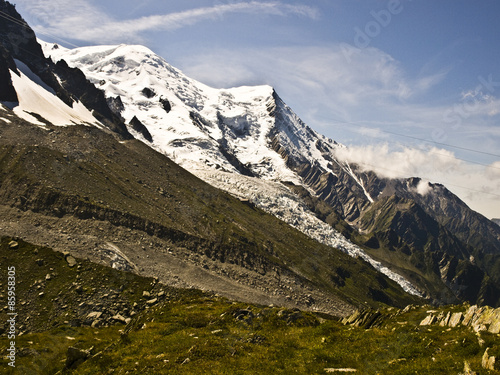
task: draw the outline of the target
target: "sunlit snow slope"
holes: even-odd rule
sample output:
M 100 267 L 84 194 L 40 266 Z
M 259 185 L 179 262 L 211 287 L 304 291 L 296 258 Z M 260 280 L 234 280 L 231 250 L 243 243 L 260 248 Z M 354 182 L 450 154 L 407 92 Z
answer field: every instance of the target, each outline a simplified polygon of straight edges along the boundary
M 189 78 L 145 47 L 128 45 L 87 47 L 70 50 L 42 42 L 45 54 L 55 61 L 63 59 L 71 66 L 80 68 L 94 84 L 105 91 L 107 97 L 117 105 L 121 115 L 129 125 L 130 132 L 157 150 L 167 155 L 182 166 L 209 183 L 242 198 L 248 199 L 261 208 L 273 214 L 318 241 L 343 250 L 353 256 L 361 257 L 399 284 L 408 292 L 419 295 L 419 291 L 408 281 L 371 258 L 339 233 L 320 220 L 292 193 L 279 181 L 287 181 L 303 185 L 300 176 L 288 167 L 285 158 L 273 149 L 271 143 L 277 139 L 282 147 L 286 148 L 287 156 L 313 164 L 325 169 L 335 160 L 333 152 L 336 147 L 344 147 L 310 129 L 278 98 L 272 87 L 264 86 L 215 89 Z M 345 165 L 345 169 L 363 188 L 361 180 Z M 276 121 L 275 112 L 280 110 L 280 122 Z M 368 201 L 373 199 L 365 192 Z M 138 120 L 141 126 L 133 125 Z
M 12 108 L 16 115 L 28 121 L 44 127 L 45 123 L 31 114 L 36 114 L 51 124 L 59 126 L 77 124 L 89 124 L 101 127 L 100 123 L 82 103 L 74 102 L 72 107 L 69 106 L 56 96 L 55 92 L 49 87 L 21 61 L 15 60 L 18 72 L 11 72 L 12 83 L 18 95 L 19 103 L 4 103 Z

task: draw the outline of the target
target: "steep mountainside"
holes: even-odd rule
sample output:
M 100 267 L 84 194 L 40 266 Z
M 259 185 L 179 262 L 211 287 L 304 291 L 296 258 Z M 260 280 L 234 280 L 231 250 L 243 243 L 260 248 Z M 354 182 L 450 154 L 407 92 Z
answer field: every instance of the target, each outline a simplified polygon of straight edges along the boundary
M 355 259 L 334 248 L 320 244 L 246 202 L 242 202 L 201 181 L 172 162 L 168 158 L 136 140 L 121 142 L 114 135 L 97 128 L 77 125 L 66 127 L 38 127 L 18 119 L 7 110 L 3 110 L 0 143 L 0 177 L 1 227 L 4 234 L 19 236 L 38 244 L 49 245 L 98 262 L 156 277 L 167 284 L 213 290 L 236 299 L 303 307 L 340 315 L 361 304 L 399 304 L 417 300 L 407 295 L 393 282 L 385 278 L 361 260 Z
M 55 61 L 63 59 L 70 65 L 82 69 L 88 78 L 105 92 L 109 102 L 118 103 L 114 108 L 129 124 L 128 130 L 151 147 L 165 154 L 204 180 L 254 204 L 280 218 L 321 242 L 331 244 L 331 239 L 336 238 L 336 246 L 353 255 L 360 255 L 380 269 L 398 277 L 411 278 L 421 291 L 441 302 L 467 299 L 472 302 L 498 304 L 498 298 L 494 296 L 500 284 L 500 227 L 470 209 L 458 198 L 441 185 L 427 184 L 419 179 L 384 179 L 371 172 L 361 172 L 357 166 L 336 158 L 336 150 L 344 146 L 322 136 L 304 124 L 270 87 L 266 86 L 216 90 L 191 79 L 146 48 L 139 46 L 100 46 L 68 50 L 54 45 L 44 44 L 44 52 Z M 303 187 L 310 197 L 322 203 L 304 205 Z M 316 222 L 302 219 L 310 216 L 330 224 L 330 230 Z M 394 257 L 394 248 L 413 249 Z M 317 211 L 318 204 L 331 213 L 324 217 Z M 425 225 L 405 225 L 410 220 L 422 221 Z M 371 246 L 376 239 L 378 248 L 375 252 Z M 346 241 L 339 231 L 357 244 Z M 461 267 L 450 267 L 455 262 L 459 262 Z M 380 206 L 392 206 L 381 211 Z M 396 204 L 402 200 L 409 204 Z M 477 275 L 481 275 L 478 286 Z

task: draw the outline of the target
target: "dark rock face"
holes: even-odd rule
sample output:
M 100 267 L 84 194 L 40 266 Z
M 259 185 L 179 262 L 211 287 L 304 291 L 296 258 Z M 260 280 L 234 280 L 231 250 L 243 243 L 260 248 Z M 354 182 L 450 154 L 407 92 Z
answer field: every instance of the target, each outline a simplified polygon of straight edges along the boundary
M 121 118 L 121 114 L 125 109 L 125 108 L 120 96 L 116 96 L 118 97 L 112 97 L 106 98 L 107 103 L 112 112 L 117 116 Z
M 85 75 L 78 69 L 69 67 L 63 60 L 55 64 L 44 56 L 41 46 L 37 42 L 35 33 L 18 13 L 13 5 L 8 2 L 0 0 L 0 10 L 10 19 L 0 18 L 0 39 L 1 43 L 10 56 L 10 59 L 3 51 L 1 59 L 7 62 L 6 66 L 11 66 L 14 58 L 21 61 L 46 84 L 53 89 L 57 96 L 70 107 L 76 101 L 81 101 L 89 110 L 93 110 L 94 116 L 112 131 L 127 139 L 132 138 L 121 119 L 112 112 L 107 103 L 103 92 L 98 89 L 86 79 Z M 9 90 L 9 78 L 0 69 L 0 79 L 6 89 L 5 96 L 10 99 L 14 98 L 12 89 Z M 60 78 L 61 84 L 56 76 Z
M 67 89 L 88 108 L 93 110 L 94 117 L 103 123 L 111 130 L 127 139 L 133 138 L 128 132 L 125 125 L 118 116 L 112 112 L 107 103 L 104 93 L 88 81 L 83 73 L 78 68 L 70 68 L 64 60 L 60 60 L 55 66 L 54 70 L 62 82 L 63 86 Z
M 165 111 L 168 113 L 171 111 L 172 107 L 170 102 L 165 98 L 161 98 L 160 101 Z
M 18 98 L 12 83 L 10 71 L 17 72 L 16 66 L 13 60 L 4 47 L 0 43 L 0 102 L 17 102 Z
M 147 141 L 151 142 L 154 140 L 153 139 L 150 133 L 143 123 L 135 116 L 134 116 L 130 122 L 130 124 L 134 130 L 140 133 Z
M 150 99 L 151 98 L 152 98 L 157 95 L 156 94 L 153 90 L 147 87 L 142 90 L 142 94 L 146 97 Z
M 422 182 L 420 178 L 398 179 L 379 178 L 375 173 L 362 171 L 357 166 L 336 160 L 332 157 L 333 151 L 331 144 L 317 139 L 315 146 L 329 162 L 327 169 L 290 150 L 287 146 L 301 141 L 295 130 L 290 128 L 290 111 L 275 93 L 268 108 L 269 112 L 275 119 L 275 127 L 269 135 L 269 141 L 273 149 L 282 156 L 289 168 L 293 170 L 302 178 L 303 184 L 315 194 L 315 198 L 308 197 L 294 188 L 302 198 L 308 200 L 310 208 L 322 219 L 362 246 L 378 251 L 370 254 L 390 264 L 394 260 L 384 252 L 397 252 L 398 256 L 409 269 L 416 268 L 420 274 L 433 274 L 433 281 L 428 280 L 420 284 L 423 289 L 427 289 L 436 301 L 449 303 L 464 300 L 474 303 L 498 305 L 500 301 L 495 295 L 500 289 L 500 227 L 472 210 L 443 186 L 438 184 L 429 184 L 427 194 L 420 194 L 417 189 Z M 317 138 L 304 124 L 303 136 L 312 139 Z M 436 283 L 442 285 L 437 289 L 429 286 Z M 321 204 L 330 207 L 334 214 Z M 368 233 L 362 236 L 358 233 Z

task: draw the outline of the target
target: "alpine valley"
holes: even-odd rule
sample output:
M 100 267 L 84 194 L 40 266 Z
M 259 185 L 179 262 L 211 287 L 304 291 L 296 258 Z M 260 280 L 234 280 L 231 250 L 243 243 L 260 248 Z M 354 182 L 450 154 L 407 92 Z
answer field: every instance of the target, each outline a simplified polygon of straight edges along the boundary
M 323 136 L 304 124 L 270 86 L 214 89 L 188 77 L 146 47 L 131 45 L 99 46 L 71 49 L 39 41 L 11 3 L 0 0 L 0 223 L 2 265 L 18 268 L 18 332 L 35 335 L 57 328 L 63 337 L 65 327 L 111 327 L 126 323 L 125 333 L 99 352 L 70 350 L 54 338 L 66 356 L 66 372 L 90 358 L 100 366 L 80 373 L 106 373 L 102 352 L 120 353 L 127 344 L 127 334 L 163 322 L 165 334 L 195 334 L 188 330 L 207 328 L 207 338 L 240 326 L 226 321 L 230 316 L 243 325 L 262 320 L 263 325 L 281 321 L 294 327 L 314 327 L 325 319 L 344 318 L 364 309 L 402 309 L 416 319 L 425 313 L 414 305 L 468 304 L 500 308 L 500 226 L 474 211 L 442 185 L 425 182 L 421 178 L 385 179 L 336 156 L 345 146 Z M 193 344 L 171 361 L 170 373 L 200 373 L 178 370 L 206 349 Z M 189 319 L 173 323 L 162 320 L 163 312 L 171 318 L 176 305 L 180 310 L 194 309 Z M 262 343 L 255 330 L 244 346 Z M 40 368 L 61 369 L 54 364 L 37 364 Z M 245 350 L 236 338 L 231 347 Z M 24 357 L 34 355 L 35 349 L 25 349 Z M 2 266 L 1 294 L 6 284 Z M 81 343 L 90 342 L 82 332 Z

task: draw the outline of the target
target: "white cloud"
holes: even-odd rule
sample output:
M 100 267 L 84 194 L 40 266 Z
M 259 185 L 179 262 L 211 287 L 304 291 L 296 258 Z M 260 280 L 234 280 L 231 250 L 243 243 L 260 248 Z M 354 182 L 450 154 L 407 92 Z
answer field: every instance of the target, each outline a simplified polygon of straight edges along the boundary
M 258 1 L 234 2 L 225 4 L 221 3 L 208 7 L 204 7 L 166 14 L 149 16 L 127 20 L 116 20 L 108 16 L 97 7 L 86 1 L 70 0 L 18 0 L 19 4 L 23 5 L 34 19 L 35 23 L 33 27 L 37 33 L 61 36 L 67 39 L 72 39 L 95 43 L 132 43 L 143 42 L 143 34 L 147 31 L 164 31 L 173 30 L 193 25 L 204 20 L 218 20 L 229 14 L 240 13 L 263 15 L 285 16 L 290 15 L 301 16 L 316 19 L 320 13 L 312 6 L 284 4 L 280 1 L 262 2 Z
M 417 193 L 424 195 L 430 190 L 428 182 L 440 183 L 456 194 L 473 209 L 490 218 L 495 217 L 500 217 L 500 160 L 487 166 L 470 164 L 456 158 L 452 152 L 434 147 L 423 149 L 418 149 L 403 147 L 396 151 L 392 151 L 388 144 L 372 146 L 354 146 L 338 149 L 336 155 L 339 159 L 358 164 L 362 170 L 372 170 L 381 176 L 395 178 L 422 177 L 423 179 L 417 187 Z
M 429 181 L 422 180 L 421 179 L 416 188 L 418 194 L 422 195 L 423 196 L 430 192 L 432 189 L 431 185 L 430 185 Z

